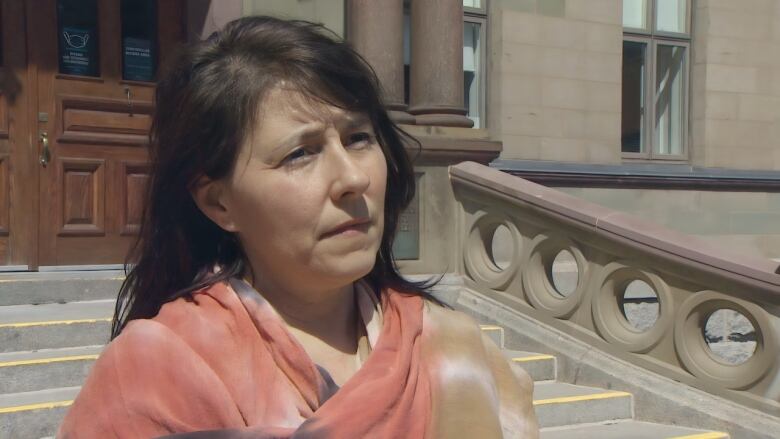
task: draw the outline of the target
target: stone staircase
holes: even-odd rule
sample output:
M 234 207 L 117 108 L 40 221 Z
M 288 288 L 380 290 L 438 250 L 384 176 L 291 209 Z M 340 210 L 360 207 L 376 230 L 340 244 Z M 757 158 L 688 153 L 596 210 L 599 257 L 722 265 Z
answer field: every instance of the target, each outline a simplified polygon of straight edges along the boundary
M 121 274 L 115 272 L 0 275 L 0 439 L 37 439 L 54 435 L 58 424 L 77 393 L 93 362 L 99 355 L 108 338 L 115 294 L 121 282 Z M 534 405 L 542 430 L 542 439 L 577 438 L 645 438 L 650 439 L 671 438 L 708 439 L 729 438 L 726 434 L 637 421 L 633 417 L 633 396 L 629 393 L 614 389 L 602 389 L 569 384 L 556 381 L 556 357 L 548 355 L 512 350 L 504 344 L 504 328 L 492 325 L 483 325 L 482 330 L 495 341 L 515 367 L 525 369 L 535 381 Z
M 713 439 L 730 438 L 728 434 L 634 420 L 633 397 L 630 393 L 613 389 L 604 389 L 565 383 L 557 381 L 556 358 L 551 355 L 512 350 L 504 346 L 504 328 L 494 325 L 481 325 L 482 330 L 487 333 L 502 350 L 514 368 L 523 368 L 535 382 L 533 402 L 541 430 L 541 439 L 673 439 Z
M 42 438 L 54 435 L 58 425 L 78 391 L 92 364 L 109 338 L 111 317 L 113 313 L 115 296 L 122 281 L 122 272 L 75 272 L 71 273 L 33 273 L 0 275 L 0 439 Z

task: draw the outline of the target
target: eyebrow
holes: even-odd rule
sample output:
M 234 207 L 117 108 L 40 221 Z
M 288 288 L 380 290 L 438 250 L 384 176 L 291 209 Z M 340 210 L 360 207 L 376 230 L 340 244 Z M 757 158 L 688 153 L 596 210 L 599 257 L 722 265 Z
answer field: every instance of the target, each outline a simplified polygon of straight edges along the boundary
M 271 150 L 271 154 L 275 154 L 280 150 L 288 147 L 292 143 L 317 137 L 321 134 L 328 125 L 324 122 L 317 121 L 308 123 L 302 127 L 280 140 L 277 145 Z M 337 118 L 334 124 L 338 130 L 350 130 L 358 128 L 370 123 L 370 119 L 365 114 L 356 114 L 354 115 L 348 114 Z
M 365 114 L 360 113 L 353 115 L 347 115 L 341 119 L 347 122 L 344 124 L 344 128 L 349 129 L 354 129 L 365 125 L 370 123 L 370 120 Z
M 270 151 L 270 155 L 276 155 L 279 151 L 287 148 L 292 144 L 304 140 L 314 138 L 321 134 L 326 125 L 321 122 L 312 122 L 294 131 L 277 142 L 276 146 Z

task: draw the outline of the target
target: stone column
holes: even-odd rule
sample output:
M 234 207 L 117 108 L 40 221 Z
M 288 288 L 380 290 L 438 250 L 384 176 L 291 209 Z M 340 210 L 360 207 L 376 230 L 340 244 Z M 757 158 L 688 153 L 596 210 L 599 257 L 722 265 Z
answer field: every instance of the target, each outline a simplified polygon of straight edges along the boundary
M 473 127 L 473 122 L 465 116 L 467 112 L 464 103 L 463 54 L 463 7 L 462 0 L 411 0 L 411 26 L 410 99 L 409 112 L 414 115 L 418 125 L 433 125 L 463 127 Z
M 406 112 L 406 106 L 404 102 L 403 27 L 403 0 L 347 0 L 347 35 L 349 41 L 360 55 L 364 57 L 372 67 L 376 73 L 383 89 L 383 98 L 393 120 L 398 123 L 413 124 L 416 119 Z

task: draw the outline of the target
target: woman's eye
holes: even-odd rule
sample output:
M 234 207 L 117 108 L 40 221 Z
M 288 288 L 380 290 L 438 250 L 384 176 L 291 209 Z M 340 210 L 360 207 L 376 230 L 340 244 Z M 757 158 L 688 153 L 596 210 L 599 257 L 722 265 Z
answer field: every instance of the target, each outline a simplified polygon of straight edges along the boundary
M 300 148 L 296 149 L 286 156 L 282 161 L 285 164 L 290 164 L 302 161 L 311 154 L 306 148 Z
M 349 136 L 348 143 L 351 147 L 355 147 L 359 148 L 367 146 L 372 143 L 373 137 L 370 133 L 364 132 L 360 132 L 358 133 L 354 133 Z

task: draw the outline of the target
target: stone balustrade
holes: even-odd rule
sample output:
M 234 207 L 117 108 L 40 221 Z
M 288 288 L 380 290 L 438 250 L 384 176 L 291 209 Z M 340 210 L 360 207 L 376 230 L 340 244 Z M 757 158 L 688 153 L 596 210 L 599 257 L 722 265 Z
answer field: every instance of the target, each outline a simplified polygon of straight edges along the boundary
M 624 213 L 620 213 L 472 162 L 450 167 L 450 179 L 458 207 L 457 227 L 460 237 L 459 269 L 468 287 L 626 361 L 684 383 L 776 416 L 780 415 L 780 279 L 775 262 L 738 255 Z M 718 355 L 717 338 L 708 333 L 708 321 L 721 309 L 742 317 L 753 331 L 733 337 L 740 348 L 750 348 L 741 359 L 727 361 Z M 630 321 L 629 305 L 636 300 L 627 296 L 626 288 L 637 280 L 650 290 L 658 314 L 647 325 L 637 326 Z M 555 265 L 561 255 L 569 255 L 569 287 L 556 277 Z

